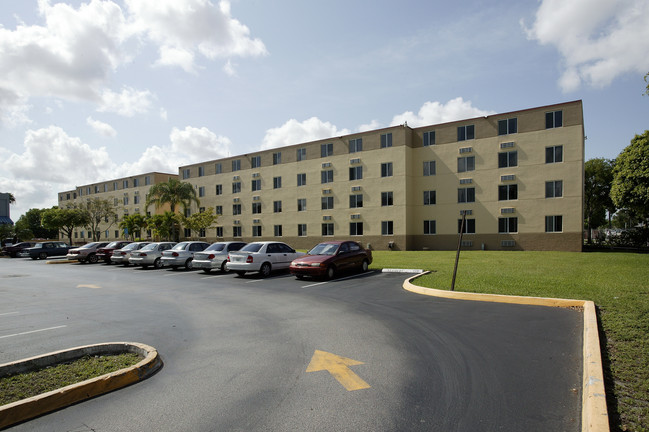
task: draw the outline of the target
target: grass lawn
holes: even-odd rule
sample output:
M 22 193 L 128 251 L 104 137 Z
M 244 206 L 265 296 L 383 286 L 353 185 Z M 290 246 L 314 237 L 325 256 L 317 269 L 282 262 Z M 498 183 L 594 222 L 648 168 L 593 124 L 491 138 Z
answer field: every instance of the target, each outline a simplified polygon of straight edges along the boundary
M 649 431 L 649 254 L 609 253 L 527 252 L 461 251 L 455 287 L 457 291 L 591 300 L 596 304 L 600 321 L 600 330 L 609 415 L 612 431 Z M 374 251 L 372 268 L 404 268 L 429 270 L 433 272 L 416 280 L 415 285 L 440 289 L 450 289 L 456 252 L 440 251 Z

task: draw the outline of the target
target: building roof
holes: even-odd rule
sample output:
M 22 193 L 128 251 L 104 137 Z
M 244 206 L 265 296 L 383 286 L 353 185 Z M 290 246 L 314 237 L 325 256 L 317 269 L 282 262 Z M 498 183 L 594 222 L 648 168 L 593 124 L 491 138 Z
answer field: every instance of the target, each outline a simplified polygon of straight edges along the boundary
M 7 224 L 12 225 L 14 224 L 10 217 L 4 216 L 0 216 L 0 224 Z

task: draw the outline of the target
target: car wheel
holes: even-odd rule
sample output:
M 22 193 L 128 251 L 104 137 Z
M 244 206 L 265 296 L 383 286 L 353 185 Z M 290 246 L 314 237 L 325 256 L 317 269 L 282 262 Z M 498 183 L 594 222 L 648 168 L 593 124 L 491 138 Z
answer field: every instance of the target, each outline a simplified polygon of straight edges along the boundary
M 42 252 L 40 253 L 38 258 L 42 260 L 42 259 L 46 259 L 47 258 L 47 254 L 44 252 Z
M 329 279 L 333 279 L 335 275 L 336 271 L 335 267 L 333 266 L 329 266 L 327 269 L 326 274 L 326 278 Z
M 40 257 L 36 256 L 31 256 L 30 258 L 33 260 L 36 260 Z
M 94 254 L 90 254 L 87 259 L 89 263 L 91 263 L 93 264 L 98 262 L 98 257 Z
M 268 277 L 271 273 L 271 265 L 268 263 L 263 263 L 259 271 L 262 277 Z
M 192 270 L 193 268 L 193 260 L 194 259 L 190 258 L 188 259 L 187 259 L 184 265 L 185 269 L 188 270 Z
M 237 275 L 240 276 L 244 276 L 246 272 L 247 271 L 236 271 Z
M 84 259 L 77 259 L 78 262 L 82 264 L 83 264 L 87 261 Z
M 221 265 L 220 268 L 221 272 L 227 272 L 227 261 L 224 260 Z
M 367 260 L 363 260 L 361 268 L 362 273 L 363 272 L 367 272 L 369 267 L 369 264 Z
M 163 267 L 163 262 L 162 264 L 161 257 L 160 259 L 159 257 L 155 259 L 153 263 L 154 268 L 159 269 Z

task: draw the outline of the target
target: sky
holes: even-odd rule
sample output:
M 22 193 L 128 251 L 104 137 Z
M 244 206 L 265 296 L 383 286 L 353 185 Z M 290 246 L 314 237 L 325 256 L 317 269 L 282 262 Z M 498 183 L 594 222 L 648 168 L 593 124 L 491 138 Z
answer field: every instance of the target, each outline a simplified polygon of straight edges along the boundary
M 57 193 L 81 185 L 154 171 L 174 173 L 183 165 L 399 124 L 414 127 L 577 100 L 583 100 L 587 159 L 599 157 L 614 159 L 636 135 L 649 129 L 649 96 L 642 96 L 646 86 L 643 76 L 649 71 L 649 1 L 645 0 L 463 0 L 454 2 L 433 0 L 329 0 L 323 3 L 300 0 L 82 0 L 1 0 L 0 5 L 0 192 L 12 192 L 17 202 L 10 209 L 14 221 L 31 208 L 49 208 L 57 204 Z

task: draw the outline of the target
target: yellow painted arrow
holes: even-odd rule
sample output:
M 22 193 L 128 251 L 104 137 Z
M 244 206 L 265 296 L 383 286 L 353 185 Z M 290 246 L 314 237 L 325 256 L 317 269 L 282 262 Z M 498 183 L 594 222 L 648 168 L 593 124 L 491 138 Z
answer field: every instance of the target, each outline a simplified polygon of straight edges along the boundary
M 100 289 L 100 286 L 92 284 L 81 284 L 77 285 L 77 288 L 87 288 L 96 289 Z
M 365 364 L 362 362 L 319 350 L 315 350 L 314 354 L 305 372 L 312 372 L 326 370 L 336 379 L 349 391 L 371 388 L 370 386 L 351 370 L 349 366 Z

